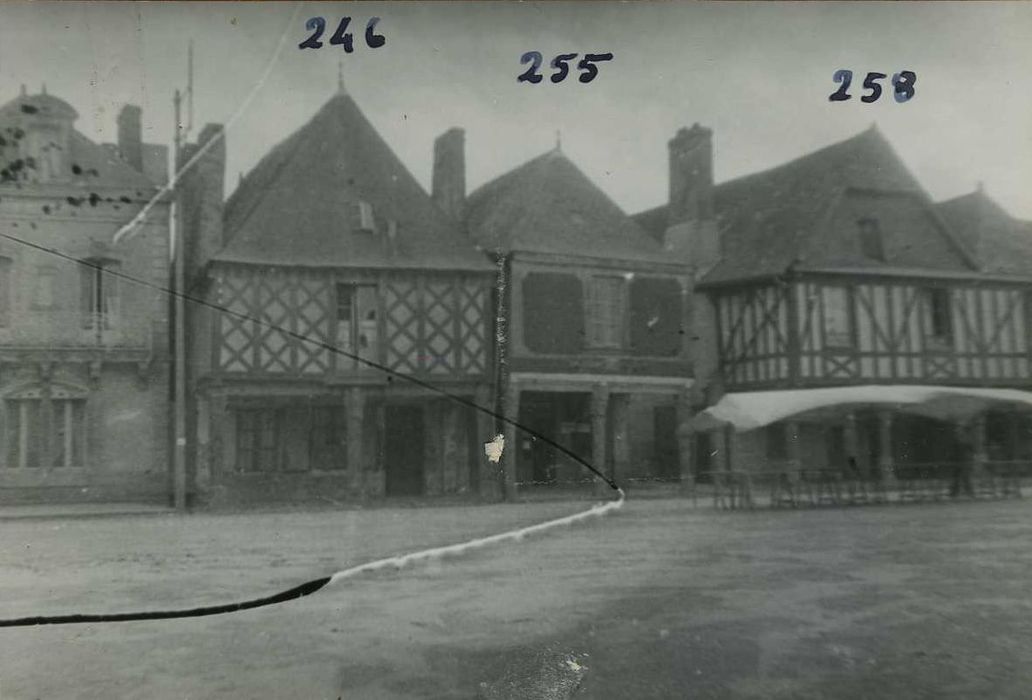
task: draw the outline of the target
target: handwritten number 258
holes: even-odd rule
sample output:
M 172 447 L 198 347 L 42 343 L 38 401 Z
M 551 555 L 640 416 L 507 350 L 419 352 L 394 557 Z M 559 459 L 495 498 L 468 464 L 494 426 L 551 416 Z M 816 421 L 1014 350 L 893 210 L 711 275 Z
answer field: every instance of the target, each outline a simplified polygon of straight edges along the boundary
M 892 80 L 894 98 L 899 104 L 911 99 L 915 95 L 916 72 L 905 70 L 893 75 Z M 828 100 L 834 102 L 850 100 L 852 96 L 847 92 L 851 84 L 853 75 L 852 70 L 842 69 L 835 72 L 833 76 L 833 81 L 841 84 L 838 90 L 829 96 Z M 868 72 L 862 86 L 871 92 L 860 97 L 862 102 L 871 103 L 879 99 L 882 93 L 882 87 L 877 82 L 887 77 L 885 73 L 873 72 Z
M 324 44 L 320 39 L 326 29 L 326 23 L 324 17 L 316 16 L 309 19 L 304 27 L 313 33 L 298 45 L 299 49 L 320 49 Z M 346 53 L 350 53 L 354 51 L 352 34 L 347 30 L 351 17 L 344 16 L 341 20 L 329 41 L 330 45 L 341 45 Z M 381 18 L 373 16 L 367 23 L 365 33 L 366 44 L 371 48 L 379 48 L 387 42 L 385 37 L 375 33 L 376 26 Z
M 582 72 L 578 78 L 581 83 L 590 83 L 598 74 L 598 69 L 595 63 L 613 60 L 612 52 L 600 54 L 586 54 L 577 64 L 577 69 Z M 543 60 L 542 54 L 537 51 L 528 51 L 521 56 L 520 64 L 531 64 L 522 74 L 517 77 L 517 82 L 540 83 L 544 77 L 538 72 Z M 550 65 L 556 72 L 550 76 L 550 81 L 554 83 L 562 82 L 569 74 L 568 62 L 578 57 L 576 53 L 568 53 L 555 56 Z

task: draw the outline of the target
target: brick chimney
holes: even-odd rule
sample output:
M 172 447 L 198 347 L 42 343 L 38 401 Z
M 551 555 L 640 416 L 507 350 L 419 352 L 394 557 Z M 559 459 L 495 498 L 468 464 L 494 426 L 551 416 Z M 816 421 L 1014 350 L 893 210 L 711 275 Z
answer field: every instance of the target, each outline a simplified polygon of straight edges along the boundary
M 669 143 L 669 191 L 668 224 L 673 225 L 686 221 L 713 218 L 713 164 L 712 131 L 696 123 L 690 129 L 681 128 Z
M 185 173 L 180 184 L 182 208 L 181 212 L 184 234 L 187 288 L 191 288 L 197 276 L 212 256 L 224 247 L 223 222 L 226 145 L 224 135 Z M 221 135 L 224 126 L 209 123 L 200 131 L 196 143 L 188 144 L 182 148 L 177 160 L 176 169 L 180 169 L 207 144 Z
M 669 193 L 667 230 L 663 240 L 665 248 L 683 258 L 694 268 L 697 276 L 704 274 L 719 260 L 720 254 L 714 211 L 712 130 L 696 123 L 690 128 L 681 128 L 669 142 Z
M 436 139 L 434 143 L 434 156 L 432 178 L 432 198 L 441 209 L 455 219 L 460 221 L 464 217 L 466 190 L 465 176 L 464 131 L 459 128 L 451 128 Z
M 118 148 L 121 158 L 138 172 L 143 172 L 142 127 L 142 111 L 140 107 L 135 105 L 125 105 L 119 113 L 117 120 L 117 132 Z

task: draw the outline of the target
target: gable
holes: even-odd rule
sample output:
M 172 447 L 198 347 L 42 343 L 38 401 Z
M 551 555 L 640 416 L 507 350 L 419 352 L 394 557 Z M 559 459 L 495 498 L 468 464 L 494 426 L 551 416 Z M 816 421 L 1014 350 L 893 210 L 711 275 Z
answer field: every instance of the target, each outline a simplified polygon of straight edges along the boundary
M 486 184 L 470 195 L 467 204 L 468 227 L 470 234 L 482 248 L 626 260 L 670 262 L 658 242 L 642 229 L 560 151 L 552 150 Z
M 252 264 L 342 267 L 440 269 L 487 271 L 494 269 L 455 223 L 446 218 L 347 94 L 335 95 L 309 122 L 270 151 L 248 175 L 227 203 L 225 220 L 226 246 L 214 256 L 214 260 Z M 371 215 L 372 225 L 360 214 L 362 207 Z

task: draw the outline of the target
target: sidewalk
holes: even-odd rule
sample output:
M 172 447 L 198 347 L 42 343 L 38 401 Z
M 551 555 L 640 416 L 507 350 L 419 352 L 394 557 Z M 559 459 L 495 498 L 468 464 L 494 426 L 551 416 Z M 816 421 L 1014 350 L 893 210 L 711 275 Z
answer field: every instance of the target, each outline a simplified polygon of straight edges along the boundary
M 0 520 L 7 520 L 41 518 L 81 518 L 132 515 L 154 515 L 175 513 L 174 509 L 163 505 L 140 503 L 59 503 L 55 504 L 0 505 Z

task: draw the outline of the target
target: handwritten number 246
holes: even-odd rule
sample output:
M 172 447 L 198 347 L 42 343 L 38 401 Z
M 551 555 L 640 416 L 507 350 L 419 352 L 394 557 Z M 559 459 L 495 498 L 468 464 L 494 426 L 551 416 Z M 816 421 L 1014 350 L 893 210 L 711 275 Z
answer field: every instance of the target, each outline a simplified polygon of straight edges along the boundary
M 897 102 L 902 103 L 911 99 L 915 93 L 916 73 L 905 70 L 893 75 L 892 80 L 894 97 Z M 833 76 L 833 81 L 841 84 L 838 90 L 829 96 L 829 102 L 846 101 L 853 97 L 847 92 L 851 84 L 853 75 L 852 70 L 842 69 L 835 72 Z M 863 87 L 871 92 L 861 96 L 860 100 L 865 103 L 872 103 L 879 99 L 882 93 L 882 86 L 877 82 L 886 78 L 886 74 L 878 72 L 868 72 L 863 83 Z
M 324 44 L 320 39 L 324 32 L 326 27 L 325 19 L 320 16 L 310 17 L 304 26 L 313 33 L 297 46 L 301 49 L 320 49 Z M 342 45 L 345 52 L 350 54 L 354 51 L 352 34 L 347 30 L 351 17 L 343 16 L 329 41 L 330 45 Z M 365 38 L 366 44 L 371 48 L 378 48 L 386 44 L 386 38 L 375 33 L 376 24 L 380 21 L 380 17 L 373 17 L 366 23 Z
M 595 63 L 613 60 L 613 53 L 603 53 L 601 54 L 586 54 L 577 64 L 577 69 L 582 72 L 578 80 L 583 83 L 590 83 L 598 74 L 598 69 Z M 543 60 L 542 54 L 537 51 L 528 51 L 521 56 L 520 64 L 531 64 L 526 71 L 517 77 L 517 82 L 525 82 L 536 84 L 542 81 L 543 77 L 538 71 Z M 556 83 L 562 82 L 569 75 L 569 67 L 568 62 L 573 60 L 577 57 L 576 53 L 557 54 L 551 62 L 551 67 L 557 71 L 550 76 L 551 82 Z

